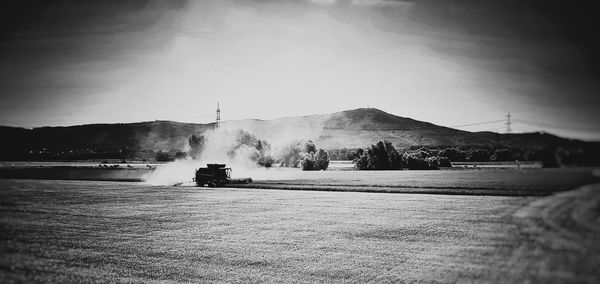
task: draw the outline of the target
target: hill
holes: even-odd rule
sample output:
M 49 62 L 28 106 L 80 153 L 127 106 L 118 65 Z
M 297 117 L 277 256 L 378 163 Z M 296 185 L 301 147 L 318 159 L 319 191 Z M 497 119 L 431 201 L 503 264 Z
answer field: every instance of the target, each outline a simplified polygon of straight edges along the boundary
M 372 108 L 361 108 L 329 114 L 289 117 L 271 120 L 242 120 L 221 122 L 221 128 L 225 130 L 243 129 L 275 145 L 298 139 L 312 139 L 319 147 L 329 149 L 366 147 L 380 140 L 387 140 L 402 148 L 418 146 L 441 147 L 467 146 L 500 147 L 514 147 L 539 150 L 549 147 L 591 147 L 598 148 L 598 144 L 562 138 L 548 134 L 537 133 L 515 134 L 500 134 L 489 132 L 470 132 L 454 129 L 391 114 Z M 5 160 L 34 159 L 123 158 L 153 158 L 156 151 L 184 151 L 189 137 L 193 134 L 200 135 L 214 128 L 214 124 L 198 124 L 167 121 L 112 124 L 96 124 L 61 127 L 44 127 L 29 129 L 10 127 L 0 127 L 0 136 L 2 140 L 0 159 Z
M 96 124 L 61 127 L 44 127 L 29 129 L 10 127 L 0 127 L 0 136 L 3 137 L 0 153 L 0 160 L 19 160 L 25 157 L 35 157 L 43 160 L 56 159 L 121 158 L 125 156 L 136 156 L 144 158 L 154 157 L 154 152 L 159 150 L 168 151 L 174 149 L 183 149 L 187 143 L 187 139 L 191 134 L 200 133 L 213 128 L 210 124 L 193 124 L 168 121 L 155 121 L 125 124 Z
M 415 145 L 487 145 L 494 141 L 477 134 L 440 126 L 429 123 L 393 115 L 377 109 L 369 108 L 361 108 L 329 114 L 282 118 L 273 120 L 253 120 L 231 121 L 222 123 L 223 127 L 230 129 L 243 128 L 268 141 L 290 140 L 296 138 L 305 138 L 314 140 L 321 148 L 351 148 L 364 147 L 381 140 L 388 140 L 400 147 L 407 147 Z

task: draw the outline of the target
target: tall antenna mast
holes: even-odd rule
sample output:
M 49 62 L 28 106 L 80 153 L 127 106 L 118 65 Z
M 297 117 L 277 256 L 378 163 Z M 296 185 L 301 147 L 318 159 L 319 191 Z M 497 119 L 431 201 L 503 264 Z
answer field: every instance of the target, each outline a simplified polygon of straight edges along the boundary
M 506 116 L 507 118 L 506 126 L 507 124 L 506 133 L 510 134 L 512 130 L 511 127 L 512 124 L 511 119 L 512 116 L 511 115 L 509 110 Z
M 220 110 L 219 101 L 217 104 L 216 116 L 216 120 L 215 129 L 218 129 L 220 126 Z

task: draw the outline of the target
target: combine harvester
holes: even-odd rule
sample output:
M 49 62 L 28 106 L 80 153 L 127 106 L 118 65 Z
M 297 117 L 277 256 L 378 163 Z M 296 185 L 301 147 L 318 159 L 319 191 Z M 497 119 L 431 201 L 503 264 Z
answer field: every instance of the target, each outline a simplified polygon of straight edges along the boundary
M 207 164 L 207 167 L 203 168 L 198 168 L 195 173 L 195 177 L 194 180 L 197 186 L 204 187 L 202 186 L 217 187 L 223 186 L 229 184 L 240 184 L 251 183 L 253 179 L 249 178 L 234 179 L 230 178 L 231 168 L 226 168 L 226 164 Z

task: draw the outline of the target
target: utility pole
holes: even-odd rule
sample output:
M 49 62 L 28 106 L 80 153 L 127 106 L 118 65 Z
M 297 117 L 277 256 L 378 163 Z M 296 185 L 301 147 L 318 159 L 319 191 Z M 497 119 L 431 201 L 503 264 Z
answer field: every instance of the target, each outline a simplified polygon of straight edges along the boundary
M 512 123 L 511 121 L 511 117 L 512 117 L 510 113 L 510 112 L 509 110 L 507 116 L 506 114 L 507 119 L 506 126 L 507 124 L 506 132 L 507 134 L 511 134 L 512 129 L 511 128 Z
M 218 129 L 220 125 L 220 110 L 219 101 L 217 104 L 216 116 L 216 120 L 215 129 Z

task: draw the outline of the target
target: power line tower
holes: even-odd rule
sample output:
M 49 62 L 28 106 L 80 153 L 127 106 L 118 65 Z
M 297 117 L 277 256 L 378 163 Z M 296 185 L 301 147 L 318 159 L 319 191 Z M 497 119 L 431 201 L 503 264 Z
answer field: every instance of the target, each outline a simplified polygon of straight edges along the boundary
M 511 118 L 512 117 L 510 112 L 509 110 L 506 116 L 507 118 L 506 126 L 507 124 L 506 132 L 507 134 L 511 134 L 512 130 L 511 125 L 512 125 Z
M 220 118 L 221 120 L 220 113 L 221 113 L 219 103 L 218 101 L 217 105 L 216 116 L 216 120 L 215 129 L 218 129 L 220 126 Z

